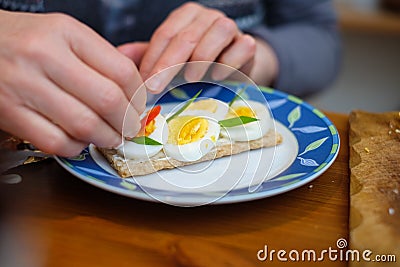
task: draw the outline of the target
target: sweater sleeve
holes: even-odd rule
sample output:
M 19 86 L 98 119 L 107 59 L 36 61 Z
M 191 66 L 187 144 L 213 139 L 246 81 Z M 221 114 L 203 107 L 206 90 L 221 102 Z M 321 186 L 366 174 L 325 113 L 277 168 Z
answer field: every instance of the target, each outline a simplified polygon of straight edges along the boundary
M 44 0 L 0 0 L 0 9 L 3 9 L 13 11 L 36 12 L 40 12 L 44 11 Z
M 336 15 L 331 1 L 327 0 L 272 0 L 268 1 L 264 1 L 265 7 L 265 22 L 246 31 L 265 40 L 274 50 L 277 56 L 279 64 L 279 73 L 277 78 L 272 86 L 276 88 L 296 95 L 303 96 L 322 89 L 328 86 L 337 75 L 341 59 L 341 51 L 340 38 L 338 32 Z

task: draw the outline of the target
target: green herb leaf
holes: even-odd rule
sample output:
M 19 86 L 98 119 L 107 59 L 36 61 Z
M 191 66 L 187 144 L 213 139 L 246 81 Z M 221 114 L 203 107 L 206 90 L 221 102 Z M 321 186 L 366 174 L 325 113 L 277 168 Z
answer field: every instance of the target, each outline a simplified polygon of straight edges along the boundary
M 157 146 L 162 145 L 162 144 L 155 140 L 146 136 L 141 136 L 139 137 L 135 137 L 130 140 L 131 141 L 133 141 L 135 143 L 145 145 L 150 145 Z
M 240 117 L 236 117 L 219 121 L 219 124 L 223 127 L 232 127 L 242 125 L 256 121 L 258 121 L 258 119 L 250 117 L 244 116 L 238 116 Z
M 167 123 L 171 121 L 172 119 L 176 117 L 180 114 L 192 103 L 193 103 L 194 100 L 201 94 L 202 90 L 201 89 L 198 93 L 185 103 L 186 104 L 182 107 L 176 112 L 172 115 L 166 119 Z
M 240 96 L 241 98 L 241 96 L 247 88 L 249 86 L 247 85 L 243 87 L 236 93 L 235 97 L 228 103 L 229 108 Z

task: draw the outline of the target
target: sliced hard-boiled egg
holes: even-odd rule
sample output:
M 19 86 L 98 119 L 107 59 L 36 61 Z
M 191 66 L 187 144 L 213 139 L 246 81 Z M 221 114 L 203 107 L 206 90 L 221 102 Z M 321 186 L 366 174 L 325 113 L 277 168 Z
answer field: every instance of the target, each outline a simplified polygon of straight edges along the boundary
M 216 99 L 210 98 L 206 98 L 208 99 L 197 100 L 199 101 L 194 102 L 188 106 L 188 108 L 180 115 L 191 115 L 202 116 L 208 118 L 212 118 L 218 121 L 224 119 L 228 111 L 228 105 L 224 102 Z
M 154 114 L 154 108 L 148 112 L 145 118 L 142 119 L 142 128 L 137 137 L 142 136 L 146 136 L 162 144 L 166 143 L 168 136 L 168 127 L 165 118 L 159 113 L 159 109 L 157 114 Z M 124 143 L 122 147 L 118 149 L 119 153 L 123 155 L 128 159 L 147 159 L 155 155 L 162 149 L 162 145 L 152 145 L 138 144 L 131 140 L 124 140 Z
M 199 160 L 213 149 L 220 133 L 220 126 L 217 121 L 200 116 L 185 115 L 183 116 L 179 116 L 175 118 L 168 123 L 169 132 L 168 141 L 164 146 L 164 150 L 167 156 L 171 157 L 177 160 L 187 162 Z
M 229 109 L 228 113 L 225 118 L 231 118 L 243 116 L 255 118 L 258 120 L 247 124 L 230 127 L 223 128 L 221 131 L 221 135 L 226 138 L 230 139 L 234 141 L 249 141 L 258 139 L 265 135 L 269 129 L 273 128 L 273 122 L 270 113 L 265 105 L 259 102 L 248 100 L 245 101 L 241 100 L 236 100 Z

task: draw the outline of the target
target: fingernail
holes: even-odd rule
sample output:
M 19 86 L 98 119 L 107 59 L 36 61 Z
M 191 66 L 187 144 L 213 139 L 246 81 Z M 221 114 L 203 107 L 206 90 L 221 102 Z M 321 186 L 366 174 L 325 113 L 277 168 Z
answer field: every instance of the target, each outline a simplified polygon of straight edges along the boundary
M 188 68 L 185 73 L 184 75 L 186 80 L 190 82 L 198 81 L 199 80 L 201 76 L 199 72 L 196 69 L 192 68 Z
M 158 92 L 160 88 L 161 82 L 159 78 L 154 78 L 154 77 L 149 80 L 145 82 L 146 87 L 152 92 Z
M 211 76 L 213 80 L 217 81 L 221 81 L 227 78 L 230 74 L 228 71 L 220 70 L 215 69 L 212 73 Z
M 124 136 L 129 138 L 133 138 L 137 135 L 139 130 L 136 128 L 132 129 L 129 129 L 131 130 L 124 132 Z
M 118 142 L 115 143 L 118 145 L 112 146 L 114 147 L 112 148 L 117 150 L 123 147 L 124 143 L 124 140 L 123 139 L 119 139 Z

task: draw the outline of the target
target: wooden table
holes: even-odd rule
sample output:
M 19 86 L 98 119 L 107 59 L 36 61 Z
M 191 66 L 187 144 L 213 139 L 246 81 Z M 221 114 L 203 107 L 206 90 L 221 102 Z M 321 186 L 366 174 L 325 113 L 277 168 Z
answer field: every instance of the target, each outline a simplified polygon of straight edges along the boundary
M 318 253 L 325 249 L 337 249 L 336 243 L 339 238 L 348 238 L 349 177 L 348 164 L 348 117 L 345 115 L 326 113 L 338 128 L 341 139 L 341 147 L 339 155 L 334 164 L 322 175 L 308 185 L 275 197 L 237 204 L 206 206 L 194 208 L 181 208 L 160 204 L 141 201 L 121 196 L 94 187 L 69 174 L 52 159 L 19 167 L 12 172 L 22 175 L 22 182 L 15 184 L 0 184 L 0 266 L 26 266 L 30 267 L 53 266 L 97 266 L 297 266 L 348 266 L 346 261 L 330 261 L 326 255 L 325 262 L 280 262 L 274 253 L 273 261 L 267 260 L 263 262 L 257 259 L 257 252 L 268 246 L 268 251 L 284 249 L 289 253 L 292 250 L 314 250 Z

